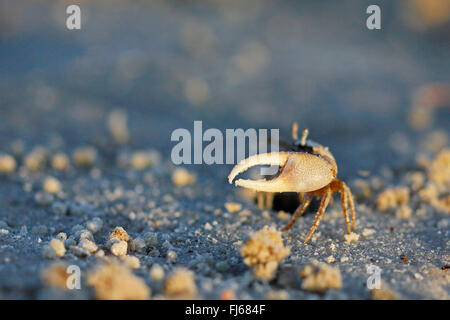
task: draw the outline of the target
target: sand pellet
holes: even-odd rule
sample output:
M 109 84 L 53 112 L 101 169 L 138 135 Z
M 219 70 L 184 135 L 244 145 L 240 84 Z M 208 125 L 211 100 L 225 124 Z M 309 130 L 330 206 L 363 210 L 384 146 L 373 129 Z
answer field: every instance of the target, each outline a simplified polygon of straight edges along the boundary
M 290 254 L 290 249 L 284 246 L 281 236 L 281 232 L 272 227 L 265 226 L 264 228 L 256 232 L 252 233 L 248 241 L 242 246 L 240 251 L 246 265 L 252 267 L 255 276 L 264 279 L 272 279 L 278 266 L 279 262 Z
M 168 278 L 165 283 L 164 287 L 164 291 L 167 296 L 171 298 L 192 299 L 196 294 L 197 290 L 195 282 L 194 275 L 191 271 L 183 268 L 179 268 L 174 271 Z
M 119 241 L 119 242 L 113 244 L 110 249 L 111 253 L 116 256 L 121 256 L 126 255 L 127 251 L 127 246 L 128 248 L 127 242 L 123 241 Z
M 309 291 L 318 292 L 324 292 L 330 289 L 340 289 L 342 286 L 341 274 L 338 268 L 332 267 L 326 264 L 314 261 L 305 267 L 301 272 L 301 276 L 304 278 L 302 284 L 302 288 Z
M 179 168 L 175 169 L 172 175 L 172 181 L 175 185 L 179 187 L 183 187 L 187 185 L 192 184 L 196 181 L 195 175 L 189 173 L 186 169 L 182 168 Z
M 58 179 L 57 179 L 53 177 L 47 177 L 44 181 L 43 186 L 43 190 L 46 192 L 51 194 L 55 194 L 61 191 L 61 184 Z
M 10 173 L 14 171 L 16 167 L 16 163 L 15 159 L 11 156 L 6 154 L 0 154 L 0 174 L 5 173 Z
M 96 298 L 106 300 L 124 300 L 128 299 L 135 300 L 149 299 L 151 292 L 150 288 L 145 283 L 143 280 L 133 274 L 127 267 L 119 265 L 115 263 L 108 263 L 93 271 L 88 272 L 87 279 L 88 284 L 94 288 Z

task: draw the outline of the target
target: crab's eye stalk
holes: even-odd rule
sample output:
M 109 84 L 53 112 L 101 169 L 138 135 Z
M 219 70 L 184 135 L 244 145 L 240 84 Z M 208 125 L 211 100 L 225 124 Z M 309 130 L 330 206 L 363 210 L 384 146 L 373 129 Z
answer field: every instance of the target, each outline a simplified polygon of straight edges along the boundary
M 302 134 L 301 139 L 299 139 L 298 134 L 298 126 L 297 122 L 293 122 L 291 130 L 293 140 L 295 141 L 294 144 L 299 147 L 306 147 L 307 138 L 309 133 L 309 129 L 307 128 L 305 128 L 302 130 Z
M 312 154 L 314 154 L 314 149 L 312 145 L 311 146 L 311 141 L 308 141 L 307 138 L 309 133 L 309 129 L 308 128 L 304 128 L 302 131 L 302 134 L 301 139 L 297 139 L 294 143 L 295 149 L 294 147 L 293 151 L 300 152 L 304 152 Z
M 304 128 L 302 134 L 301 142 L 301 146 L 305 146 L 306 144 L 307 137 L 309 133 L 309 129 L 308 128 Z
M 296 141 L 298 140 L 298 124 L 297 122 L 293 122 L 291 129 L 291 132 L 293 140 Z

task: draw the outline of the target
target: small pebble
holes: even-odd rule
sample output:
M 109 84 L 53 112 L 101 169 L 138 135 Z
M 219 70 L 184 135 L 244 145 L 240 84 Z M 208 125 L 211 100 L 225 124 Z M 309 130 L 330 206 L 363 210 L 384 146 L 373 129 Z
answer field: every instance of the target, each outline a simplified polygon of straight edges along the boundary
M 82 239 L 81 239 L 78 246 L 91 254 L 95 253 L 98 250 L 98 246 L 92 241 L 88 239 L 84 238 Z
M 107 125 L 110 132 L 112 136 L 117 144 L 123 144 L 128 142 L 130 138 L 130 133 L 127 124 L 127 115 L 125 110 L 119 109 L 113 109 L 109 114 L 107 120 Z
M 228 202 L 224 204 L 226 210 L 231 213 L 237 212 L 241 210 L 242 206 L 240 203 L 230 202 Z
M 43 281 L 46 286 L 55 287 L 65 290 L 67 289 L 67 278 L 71 275 L 67 271 L 68 266 L 66 264 L 59 262 L 55 262 L 41 271 L 41 277 Z
M 135 169 L 138 170 L 143 170 L 153 165 L 160 163 L 161 159 L 161 155 L 156 151 L 152 150 L 150 151 L 138 151 L 132 154 L 130 161 L 131 166 Z
M 148 232 L 144 234 L 144 240 L 147 246 L 157 246 L 158 242 L 156 233 L 152 232 Z
M 26 168 L 31 171 L 36 171 L 43 168 L 45 166 L 46 158 L 44 149 L 40 148 L 37 148 L 34 150 L 26 156 L 24 161 L 25 165 Z
M 213 229 L 212 225 L 211 224 L 207 222 L 204 227 L 205 230 L 209 231 Z
M 139 269 L 140 267 L 140 261 L 137 257 L 133 256 L 128 256 L 127 254 L 123 260 L 124 265 L 131 269 Z
M 400 187 L 396 188 L 389 188 L 385 190 L 379 194 L 376 201 L 378 210 L 382 211 L 386 210 L 390 208 L 394 208 L 399 206 L 404 205 L 408 202 L 410 198 L 409 189 L 406 187 Z
M 149 299 L 151 294 L 151 290 L 140 277 L 134 275 L 130 269 L 122 265 L 114 263 L 108 263 L 97 267 L 95 270 L 87 272 L 87 281 L 88 285 L 93 287 L 95 291 L 95 298 L 105 300 L 128 300 Z
M 136 238 L 130 242 L 130 250 L 134 252 L 143 253 L 145 253 L 146 248 L 146 244 L 144 240 L 141 238 Z
M 75 150 L 72 156 L 75 164 L 81 167 L 88 167 L 92 166 L 95 162 L 97 158 L 97 152 L 95 148 L 88 146 L 86 147 L 80 147 Z
M 168 262 L 173 263 L 175 263 L 177 259 L 177 255 L 175 251 L 169 251 L 167 254 L 167 256 Z
M 82 225 L 80 224 L 76 224 L 78 225 L 73 226 L 71 230 L 73 233 L 79 232 L 80 231 L 84 229 Z
M 160 252 L 157 248 L 153 248 L 149 251 L 149 255 L 152 257 L 158 257 L 160 256 Z
M 228 202 L 226 203 L 225 204 L 225 210 L 226 208 L 228 212 L 232 213 L 240 211 L 242 209 L 242 205 L 240 203 L 232 202 Z
M 186 169 L 182 168 L 176 168 L 172 175 L 172 181 L 175 185 L 179 187 L 183 187 L 187 185 L 195 183 L 196 179 L 195 175 L 189 173 Z
M 6 154 L 0 154 L 0 174 L 5 173 L 10 173 L 14 171 L 16 167 L 16 163 L 15 159 L 11 156 Z
M 71 246 L 69 247 L 69 251 L 74 255 L 78 257 L 82 258 L 86 257 L 90 255 L 89 251 L 88 251 L 85 249 L 75 245 L 76 246 Z
M 111 253 L 116 256 L 121 256 L 126 255 L 128 246 L 126 241 L 120 241 L 118 242 L 113 244 L 110 249 Z
M 191 299 L 195 297 L 197 290 L 194 275 L 191 271 L 183 268 L 178 268 L 172 273 L 166 281 L 164 287 L 165 293 L 168 297 L 173 298 L 178 298 Z
M 116 227 L 109 236 L 109 239 L 116 238 L 120 240 L 120 241 L 124 241 L 128 242 L 130 239 L 129 235 L 128 234 L 123 227 Z
M 267 293 L 266 298 L 269 300 L 285 300 L 289 299 L 289 293 L 285 290 L 272 290 Z
M 67 240 L 64 241 L 65 246 L 68 248 L 69 248 L 76 245 L 76 242 L 74 238 L 72 237 L 74 236 L 70 236 Z
M 66 249 L 64 245 L 64 241 L 55 238 L 50 241 L 49 245 L 55 252 L 57 257 L 62 257 L 65 255 Z
M 67 240 L 67 234 L 62 232 L 61 233 L 57 233 L 59 234 L 55 237 L 58 239 L 63 241 Z
M 51 259 L 56 259 L 58 257 L 56 251 L 51 247 L 49 245 L 45 245 L 42 249 L 42 255 L 44 258 Z
M 101 258 L 105 257 L 105 253 L 104 250 L 100 250 L 102 249 L 98 250 L 95 254 L 96 257 Z
M 86 228 L 93 233 L 96 233 L 102 229 L 103 223 L 102 219 L 96 217 L 91 220 L 87 222 L 86 223 Z
M 408 205 L 401 205 L 396 211 L 395 216 L 396 214 L 396 218 L 401 219 L 409 219 L 411 218 L 412 210 Z
M 414 278 L 418 280 L 422 280 L 424 277 L 419 273 L 415 273 L 414 276 Z
M 252 233 L 246 243 L 241 247 L 240 252 L 246 265 L 252 268 L 254 276 L 261 279 L 272 280 L 275 276 L 279 263 L 289 255 L 291 251 L 289 247 L 285 247 L 283 241 L 280 231 L 273 226 L 265 226 L 264 228 Z
M 108 239 L 108 241 L 106 243 L 106 247 L 109 249 L 111 249 L 112 245 L 116 244 L 114 243 L 119 243 L 120 241 L 119 239 L 115 238 L 110 238 L 112 239 Z
M 94 241 L 94 238 L 92 234 L 89 230 L 85 229 L 81 229 L 81 230 L 76 231 L 74 235 L 75 239 L 81 240 L 83 239 L 87 239 L 91 241 Z
M 359 238 L 359 234 L 357 234 L 352 232 L 349 234 L 345 234 L 344 237 L 346 242 L 349 243 L 355 243 L 357 242 Z
M 362 231 L 362 236 L 364 237 L 368 237 L 374 234 L 375 233 L 375 229 L 364 228 L 363 233 Z
M 51 161 L 52 165 L 52 167 L 56 170 L 64 170 L 68 167 L 69 163 L 69 159 L 67 155 L 63 153 L 58 153 L 53 156 Z
M 372 299 L 377 300 L 395 300 L 399 298 L 397 293 L 393 290 L 383 281 L 381 281 L 381 285 L 379 289 L 374 288 L 370 290 L 370 293 L 372 297 Z
M 277 218 L 281 220 L 286 220 L 291 218 L 291 214 L 284 211 L 279 211 L 277 215 Z
M 150 276 L 152 280 L 157 281 L 161 281 L 164 277 L 164 269 L 158 264 L 154 264 L 150 270 Z
M 230 289 L 225 289 L 221 294 L 220 296 L 220 300 L 236 300 L 236 295 L 234 291 L 235 290 Z
M 315 260 L 314 260 L 302 270 L 300 274 L 303 277 L 302 288 L 309 291 L 321 293 L 326 291 L 329 289 L 340 289 L 342 286 L 342 280 L 340 271 L 337 267 L 333 267 L 328 265 L 324 263 L 319 263 Z

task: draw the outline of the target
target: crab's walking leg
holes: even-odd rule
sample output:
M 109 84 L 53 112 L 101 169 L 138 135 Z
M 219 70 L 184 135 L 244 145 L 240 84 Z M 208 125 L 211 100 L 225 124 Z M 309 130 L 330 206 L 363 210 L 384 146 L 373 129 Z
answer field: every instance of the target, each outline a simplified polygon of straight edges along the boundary
M 293 216 L 290 221 L 281 231 L 284 232 L 288 231 L 294 224 L 298 218 L 299 217 L 302 215 L 310 203 L 313 195 L 308 193 L 302 204 L 297 208 L 293 215 Z
M 352 220 L 352 228 L 354 232 L 356 229 L 355 224 L 356 220 L 355 213 L 354 202 L 352 194 L 350 190 L 347 185 L 344 185 L 345 191 L 345 192 L 347 195 L 347 197 L 350 208 Z
M 265 196 L 266 200 L 265 198 L 266 203 L 266 207 L 269 209 L 272 209 L 273 208 L 274 194 L 275 193 L 270 192 L 268 194 L 267 192 Z
M 274 193 L 268 192 L 258 192 L 257 191 L 256 196 L 257 205 L 259 209 L 263 209 L 267 208 L 268 209 L 272 209 L 273 205 L 274 195 Z
M 319 209 L 315 217 L 313 224 L 310 229 L 310 230 L 305 239 L 304 242 L 305 243 L 309 240 L 312 235 L 317 228 L 321 220 L 330 200 L 332 193 L 331 189 L 327 188 L 322 198 Z
M 302 203 L 303 202 L 305 198 L 305 194 L 301 192 L 299 192 L 298 195 L 299 203 Z
M 349 217 L 347 209 L 347 199 L 348 201 L 347 194 L 345 188 L 342 188 L 340 191 L 341 203 L 343 213 L 345 220 L 347 231 L 348 235 L 349 234 L 351 233 L 350 228 L 350 224 Z
M 264 209 L 265 205 L 265 194 L 262 192 L 257 192 L 256 199 L 257 197 L 257 205 L 259 209 Z

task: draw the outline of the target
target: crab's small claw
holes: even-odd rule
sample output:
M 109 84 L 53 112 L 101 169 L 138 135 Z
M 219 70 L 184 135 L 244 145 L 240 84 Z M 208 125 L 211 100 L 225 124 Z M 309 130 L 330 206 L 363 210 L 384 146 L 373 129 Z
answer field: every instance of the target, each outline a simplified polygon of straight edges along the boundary
M 277 165 L 281 167 L 279 174 L 274 178 L 269 180 L 265 179 L 255 180 L 239 179 L 235 181 L 235 185 L 251 189 L 256 191 L 269 192 L 307 192 L 320 189 L 330 183 L 335 176 L 333 165 L 325 158 L 313 154 L 294 152 L 273 152 L 275 153 L 258 154 L 245 159 L 238 163 L 232 170 L 228 178 L 230 184 L 236 176 L 251 167 L 261 165 Z

